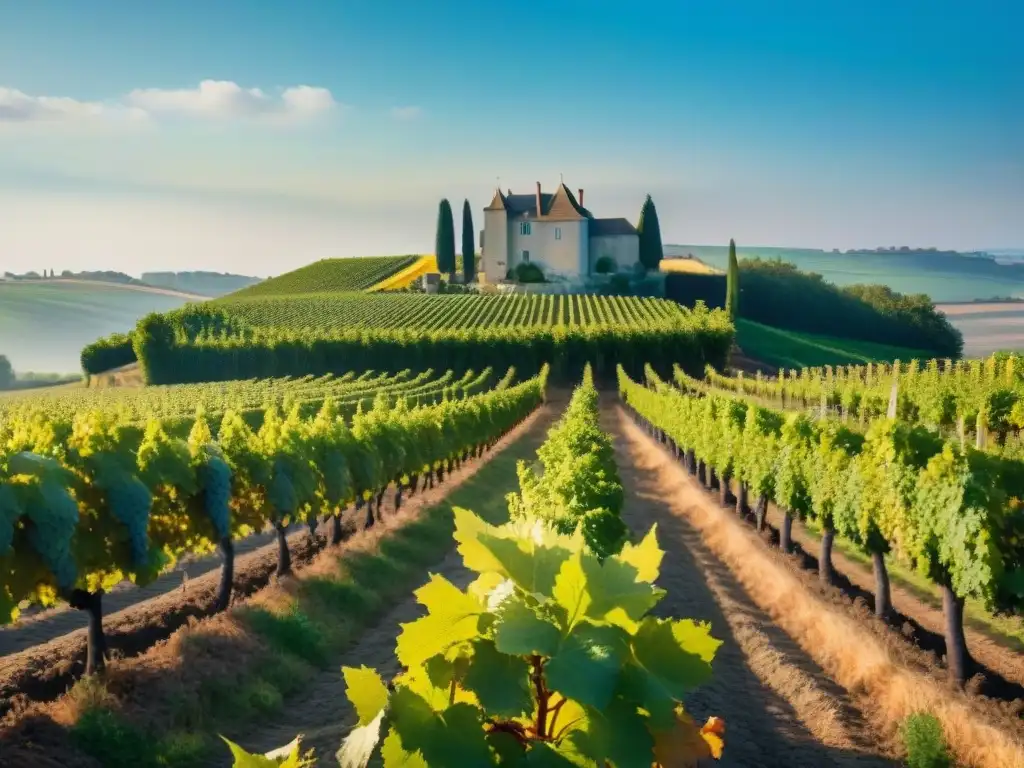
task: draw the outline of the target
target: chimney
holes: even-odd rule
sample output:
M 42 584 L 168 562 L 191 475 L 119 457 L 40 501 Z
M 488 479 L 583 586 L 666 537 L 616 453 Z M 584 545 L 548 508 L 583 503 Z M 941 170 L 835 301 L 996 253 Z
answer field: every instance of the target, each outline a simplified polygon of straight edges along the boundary
M 584 189 L 579 187 L 578 192 L 578 202 L 581 207 L 585 206 L 584 205 Z
M 541 184 L 538 180 L 536 183 L 536 202 L 537 216 L 539 217 L 543 215 L 542 200 Z

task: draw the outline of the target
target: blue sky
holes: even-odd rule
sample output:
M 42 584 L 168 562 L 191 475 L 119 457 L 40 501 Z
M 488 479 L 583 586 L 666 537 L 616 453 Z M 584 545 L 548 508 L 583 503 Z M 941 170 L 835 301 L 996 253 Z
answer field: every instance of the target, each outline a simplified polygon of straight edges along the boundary
M 565 182 L 586 189 L 587 204 L 597 215 L 636 218 L 645 193 L 653 194 L 667 242 L 847 247 L 899 244 L 961 248 L 1024 247 L 1024 6 L 1016 0 L 996 2 L 687 2 L 441 2 L 192 2 L 7 2 L 0 2 L 0 209 L 9 214 L 0 230 L 0 269 L 54 268 L 177 269 L 206 268 L 269 275 L 324 256 L 428 251 L 439 197 L 468 198 L 477 212 L 487 203 L 497 177 L 514 191 Z

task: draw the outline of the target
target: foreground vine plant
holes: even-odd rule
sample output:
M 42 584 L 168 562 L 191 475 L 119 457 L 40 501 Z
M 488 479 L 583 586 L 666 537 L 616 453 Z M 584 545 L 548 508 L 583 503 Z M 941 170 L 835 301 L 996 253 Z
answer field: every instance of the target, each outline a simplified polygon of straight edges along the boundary
M 428 614 L 403 626 L 395 649 L 403 670 L 390 682 L 368 667 L 343 668 L 348 697 L 359 720 L 336 756 L 342 768 L 363 768 L 378 751 L 385 766 L 584 766 L 626 768 L 693 766 L 701 759 L 722 756 L 724 725 L 717 717 L 697 726 L 682 705 L 683 696 L 711 676 L 711 662 L 720 644 L 706 624 L 647 615 L 666 593 L 655 585 L 663 555 L 653 527 L 639 544 L 626 543 L 620 552 L 601 561 L 588 547 L 580 529 L 571 536 L 557 533 L 540 520 L 519 520 L 495 528 L 465 509 L 455 509 L 456 541 L 466 567 L 478 576 L 464 591 L 437 574 L 415 593 Z M 253 757 L 232 744 L 237 766 L 304 765 L 297 740 L 279 756 Z

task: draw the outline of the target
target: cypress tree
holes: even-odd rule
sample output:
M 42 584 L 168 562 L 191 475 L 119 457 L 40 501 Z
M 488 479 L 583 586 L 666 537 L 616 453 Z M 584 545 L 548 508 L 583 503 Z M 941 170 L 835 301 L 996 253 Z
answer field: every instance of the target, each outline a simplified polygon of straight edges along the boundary
M 729 247 L 729 256 L 727 273 L 726 296 L 726 311 L 731 321 L 735 321 L 739 311 L 739 273 L 735 242 L 732 238 Z
M 650 195 L 647 196 L 641 210 L 637 228 L 639 235 L 639 260 L 647 271 L 655 271 L 659 269 L 659 264 L 663 257 L 663 248 L 659 222 L 656 208 Z
M 462 221 L 463 226 L 462 231 L 462 250 L 464 283 L 469 284 L 474 279 L 476 271 L 475 268 L 475 240 L 473 223 L 470 204 L 467 198 L 464 202 Z
M 455 241 L 453 215 L 450 203 L 447 199 L 442 199 L 439 205 L 436 234 L 435 251 L 439 271 L 450 275 L 454 274 L 456 265 L 455 252 Z

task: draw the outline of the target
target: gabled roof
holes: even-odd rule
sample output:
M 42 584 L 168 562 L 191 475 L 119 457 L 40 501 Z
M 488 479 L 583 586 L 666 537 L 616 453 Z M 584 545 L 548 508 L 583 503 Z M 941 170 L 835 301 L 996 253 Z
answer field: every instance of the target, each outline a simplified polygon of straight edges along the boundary
M 636 229 L 626 218 L 606 218 L 602 219 L 592 219 L 589 224 L 589 237 L 633 235 L 639 234 Z
M 593 219 L 592 214 L 580 205 L 569 188 L 564 183 L 559 185 L 554 193 L 541 193 L 541 211 L 537 212 L 537 203 L 536 194 L 506 194 L 497 188 L 491 202 L 484 210 L 505 210 L 513 216 L 524 216 L 528 218 L 547 218 L 555 220 L 568 220 Z

